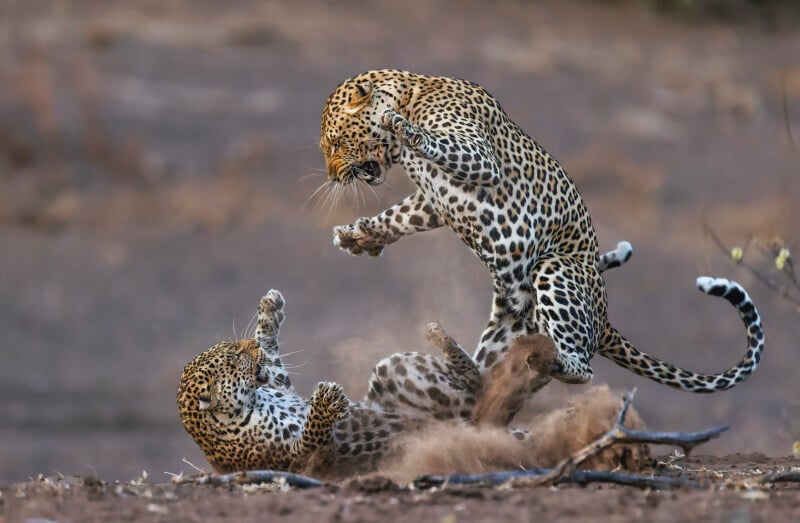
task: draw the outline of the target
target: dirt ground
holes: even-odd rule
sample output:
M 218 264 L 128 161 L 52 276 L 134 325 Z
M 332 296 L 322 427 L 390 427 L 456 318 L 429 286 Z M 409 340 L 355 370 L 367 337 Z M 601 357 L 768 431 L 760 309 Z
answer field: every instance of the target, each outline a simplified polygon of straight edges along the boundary
M 184 1 L 47 2 L 11 0 L 0 9 L 0 420 L 0 520 L 214 519 L 226 513 L 244 520 L 264 515 L 352 520 L 377 518 L 457 520 L 461 515 L 529 520 L 535 514 L 579 520 L 602 512 L 607 519 L 751 521 L 797 516 L 797 492 L 784 486 L 761 498 L 734 487 L 740 472 L 792 467 L 791 451 L 800 434 L 800 407 L 795 370 L 798 310 L 716 249 L 703 232 L 704 216 L 728 245 L 748 246 L 744 258 L 781 286 L 788 282 L 749 240 L 779 237 L 796 248 L 800 157 L 792 141 L 800 142 L 800 32 L 702 21 L 688 22 L 618 5 L 565 1 L 475 1 L 391 2 Z M 582 190 L 604 249 L 625 238 L 636 248 L 629 264 L 606 274 L 612 323 L 643 350 L 696 371 L 719 371 L 734 363 L 746 349 L 741 324 L 727 304 L 702 296 L 693 286 L 700 273 L 735 278 L 748 288 L 763 316 L 768 344 L 762 366 L 748 382 L 724 394 L 693 396 L 652 384 L 601 358 L 594 359 L 595 381 L 623 390 L 639 386 L 636 406 L 651 430 L 694 430 L 725 424 L 732 428 L 701 451 L 723 457 L 684 462 L 686 470 L 719 469 L 715 490 L 660 492 L 603 486 L 511 491 L 452 489 L 431 493 L 398 491 L 370 493 L 353 486 L 277 493 L 161 485 L 169 476 L 208 467 L 177 419 L 175 392 L 182 365 L 219 339 L 241 337 L 261 295 L 277 287 L 289 301 L 283 338 L 299 393 L 308 394 L 318 379 L 339 380 L 353 398 L 364 394 L 369 370 L 383 355 L 402 350 L 428 350 L 423 334 L 425 324 L 437 320 L 466 346 L 474 346 L 490 309 L 490 281 L 482 265 L 446 230 L 431 231 L 393 244 L 378 260 L 346 256 L 331 245 L 331 227 L 380 210 L 412 190 L 400 172 L 389 173 L 390 185 L 337 203 L 308 198 L 323 181 L 318 141 L 320 113 L 326 97 L 342 79 L 378 66 L 469 78 L 487 87 L 519 124 L 560 159 Z M 529 413 L 560 405 L 582 387 L 552 384 L 530 401 Z M 54 486 L 37 475 L 102 479 L 88 487 L 71 480 Z M 145 470 L 150 474 L 142 486 L 129 484 Z
M 762 521 L 796 521 L 800 514 L 800 497 L 795 487 L 759 487 L 759 479 L 769 472 L 786 469 L 794 464 L 793 458 L 776 459 L 755 453 L 730 455 L 722 457 L 699 456 L 676 461 L 668 457 L 661 458 L 659 474 L 680 475 L 704 482 L 704 487 L 695 489 L 661 490 L 602 485 L 531 488 L 449 487 L 426 490 L 408 488 L 376 477 L 304 490 L 272 485 L 242 486 L 199 486 L 150 483 L 147 479 L 128 483 L 104 482 L 92 477 L 40 478 L 32 482 L 2 488 L 0 521 L 84 521 L 155 521 L 188 522 L 229 520 L 233 521 L 352 522 L 385 520 L 402 522 L 431 521 L 446 523 L 458 521 L 544 521 L 681 522 L 701 521 L 735 523 Z

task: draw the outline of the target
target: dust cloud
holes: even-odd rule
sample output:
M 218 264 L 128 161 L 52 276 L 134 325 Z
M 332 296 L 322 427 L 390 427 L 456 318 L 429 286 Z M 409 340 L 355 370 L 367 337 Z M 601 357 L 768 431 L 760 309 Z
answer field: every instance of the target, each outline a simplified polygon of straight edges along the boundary
M 399 452 L 382 466 L 379 474 L 400 482 L 406 482 L 424 474 L 477 473 L 501 470 L 522 469 L 552 466 L 601 436 L 611 428 L 622 404 L 621 395 L 613 393 L 607 385 L 599 385 L 571 398 L 566 405 L 534 418 L 523 426 L 504 427 L 444 422 L 433 424 L 420 431 L 401 438 L 398 443 Z M 619 467 L 632 471 L 640 470 L 650 463 L 650 457 L 647 445 L 622 445 L 611 448 L 582 464 L 583 469 L 612 470 Z M 628 428 L 643 429 L 644 424 L 639 414 L 631 406 L 625 424 Z

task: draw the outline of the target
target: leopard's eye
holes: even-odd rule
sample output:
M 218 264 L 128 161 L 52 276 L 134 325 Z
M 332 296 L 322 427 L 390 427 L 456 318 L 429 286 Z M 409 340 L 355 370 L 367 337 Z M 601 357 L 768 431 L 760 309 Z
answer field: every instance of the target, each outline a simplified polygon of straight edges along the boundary
M 340 142 L 338 141 L 336 142 L 334 142 L 331 148 L 332 153 L 337 153 L 340 149 Z

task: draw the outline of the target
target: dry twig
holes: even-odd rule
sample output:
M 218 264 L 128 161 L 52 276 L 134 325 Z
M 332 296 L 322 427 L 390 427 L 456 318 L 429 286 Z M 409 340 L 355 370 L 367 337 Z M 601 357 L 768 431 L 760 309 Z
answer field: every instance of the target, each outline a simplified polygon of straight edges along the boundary
M 792 260 L 788 253 L 789 251 L 783 247 L 782 241 L 778 240 L 773 241 L 767 246 L 760 245 L 760 249 L 763 255 L 777 266 L 779 271 L 788 278 L 790 285 L 781 285 L 769 276 L 743 259 L 744 252 L 741 248 L 736 256 L 732 255 L 733 250 L 726 247 L 704 216 L 703 221 L 704 232 L 727 258 L 732 258 L 735 264 L 741 266 L 747 270 L 757 279 L 782 298 L 794 306 L 796 310 L 800 313 L 800 299 L 790 294 L 791 288 L 800 291 L 800 282 L 795 274 Z

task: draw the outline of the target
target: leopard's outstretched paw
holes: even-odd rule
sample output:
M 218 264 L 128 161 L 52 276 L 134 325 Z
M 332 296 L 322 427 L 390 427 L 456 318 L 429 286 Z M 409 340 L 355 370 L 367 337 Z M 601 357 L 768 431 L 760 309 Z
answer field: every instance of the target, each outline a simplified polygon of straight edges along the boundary
M 332 423 L 345 418 L 349 415 L 349 401 L 345 394 L 341 385 L 333 382 L 319 382 L 311 398 L 311 404 L 312 412 L 321 417 L 323 421 Z
M 333 232 L 334 237 L 333 241 L 335 246 L 344 251 L 352 255 L 359 255 L 365 252 L 372 257 L 381 256 L 386 241 L 382 238 L 371 234 L 368 228 L 368 219 L 364 218 L 360 218 L 353 224 L 334 227 Z
M 266 312 L 283 312 L 285 307 L 285 300 L 280 291 L 271 288 L 266 295 L 262 297 L 260 304 Z
M 393 110 L 386 110 L 381 114 L 379 124 L 381 128 L 395 134 L 403 124 L 408 122 L 406 118 Z
M 278 290 L 272 289 L 261 298 L 257 311 L 257 338 L 268 336 L 276 336 L 285 317 L 285 299 Z
M 384 129 L 390 132 L 407 145 L 413 148 L 417 148 L 423 143 L 423 135 L 420 128 L 410 123 L 405 117 L 393 110 L 388 110 L 381 114 L 379 126 Z
M 333 241 L 334 245 L 343 251 L 355 256 L 360 254 L 364 251 L 358 244 L 358 240 L 362 235 L 352 223 L 351 225 L 336 226 L 333 230 Z

